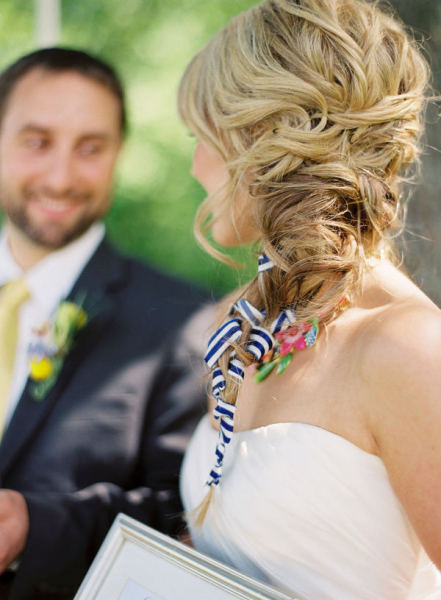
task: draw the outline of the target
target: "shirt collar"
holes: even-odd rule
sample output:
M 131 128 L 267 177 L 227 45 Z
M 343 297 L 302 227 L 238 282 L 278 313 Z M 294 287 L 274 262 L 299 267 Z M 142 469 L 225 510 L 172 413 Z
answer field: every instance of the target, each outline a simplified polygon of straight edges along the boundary
M 0 235 L 0 287 L 9 281 L 23 276 L 23 270 L 17 265 L 13 258 L 9 249 L 6 231 L 3 229 Z
M 82 236 L 65 246 L 49 254 L 25 273 L 17 264 L 11 254 L 8 244 L 6 231 L 3 230 L 0 239 L 0 286 L 8 281 L 20 277 L 24 277 L 28 284 L 32 299 L 47 311 L 52 312 L 61 300 L 66 298 L 84 267 L 104 237 L 105 228 L 102 222 L 96 222 Z

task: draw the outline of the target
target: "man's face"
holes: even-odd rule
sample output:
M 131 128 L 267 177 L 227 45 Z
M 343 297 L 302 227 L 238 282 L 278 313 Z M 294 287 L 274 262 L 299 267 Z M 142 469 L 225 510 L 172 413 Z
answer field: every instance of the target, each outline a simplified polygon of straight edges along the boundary
M 112 93 L 99 83 L 72 71 L 57 73 L 36 68 L 19 80 L 9 98 L 0 126 L 0 204 L 12 229 L 17 230 L 33 243 L 47 249 L 60 248 L 83 233 L 94 221 L 106 213 L 109 207 L 113 172 L 121 142 L 119 105 Z

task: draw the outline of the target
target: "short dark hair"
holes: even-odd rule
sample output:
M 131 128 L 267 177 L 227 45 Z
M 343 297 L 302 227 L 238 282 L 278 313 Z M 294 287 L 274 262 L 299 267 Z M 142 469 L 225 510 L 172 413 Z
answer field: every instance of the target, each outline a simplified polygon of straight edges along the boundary
M 51 47 L 34 51 L 20 58 L 3 71 L 0 75 L 0 124 L 4 115 L 9 97 L 17 83 L 32 70 L 40 68 L 50 72 L 59 72 L 72 71 L 98 82 L 109 90 L 118 101 L 120 109 L 120 127 L 122 135 L 126 134 L 127 126 L 127 119 L 124 92 L 120 79 L 113 68 L 102 60 L 83 51 L 70 48 Z

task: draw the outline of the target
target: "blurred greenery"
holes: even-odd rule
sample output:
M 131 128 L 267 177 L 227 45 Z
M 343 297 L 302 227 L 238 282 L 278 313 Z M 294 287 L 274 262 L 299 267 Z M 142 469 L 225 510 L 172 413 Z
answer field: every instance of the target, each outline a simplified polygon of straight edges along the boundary
M 85 49 L 100 56 L 115 65 L 126 86 L 131 131 L 119 165 L 113 208 L 107 219 L 109 233 L 119 247 L 131 254 L 142 257 L 168 271 L 218 291 L 226 291 L 237 285 L 239 275 L 230 268 L 215 261 L 199 248 L 193 238 L 192 225 L 195 210 L 205 194 L 189 174 L 194 143 L 178 120 L 175 104 L 176 91 L 180 76 L 189 60 L 231 16 L 255 4 L 254 0 L 187 0 L 183 2 L 170 0 L 63 0 L 62 5 L 62 45 Z M 412 233 L 408 240 L 411 256 L 410 265 L 431 296 L 441 300 L 437 274 L 440 250 L 422 238 L 440 239 L 441 219 L 437 205 L 438 171 L 439 155 L 427 152 L 423 170 L 423 182 L 411 223 Z M 0 0 L 0 30 L 2 34 L 2 52 L 0 58 L 0 69 L 34 47 L 34 3 L 30 0 Z M 441 29 L 439 0 L 394 0 L 394 4 L 406 22 L 416 27 L 418 36 L 425 39 L 437 78 L 440 72 Z M 246 266 L 241 275 L 242 280 L 247 279 L 255 267 L 251 249 L 240 249 L 235 252 L 235 258 L 244 262 Z M 428 145 L 439 146 L 440 131 L 438 125 L 432 125 Z M 432 229 L 427 232 L 420 227 L 421 215 L 430 222 Z M 426 262 L 421 266 L 418 256 L 424 256 Z M 432 251 L 430 262 L 426 260 Z

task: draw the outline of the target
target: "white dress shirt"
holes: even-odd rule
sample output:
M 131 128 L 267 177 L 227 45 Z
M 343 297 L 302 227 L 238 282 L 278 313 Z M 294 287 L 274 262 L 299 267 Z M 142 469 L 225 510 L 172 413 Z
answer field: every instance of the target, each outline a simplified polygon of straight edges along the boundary
M 29 373 L 29 361 L 28 348 L 36 330 L 45 322 L 50 321 L 59 303 L 67 297 L 81 272 L 103 238 L 105 231 L 104 225 L 100 222 L 94 224 L 79 238 L 62 248 L 51 253 L 26 272 L 19 267 L 12 256 L 9 248 L 7 236 L 7 228 L 2 231 L 0 237 L 0 286 L 13 279 L 24 278 L 29 286 L 30 298 L 20 307 L 17 347 L 12 381 L 6 414 L 6 424 L 10 420 L 24 389 Z

